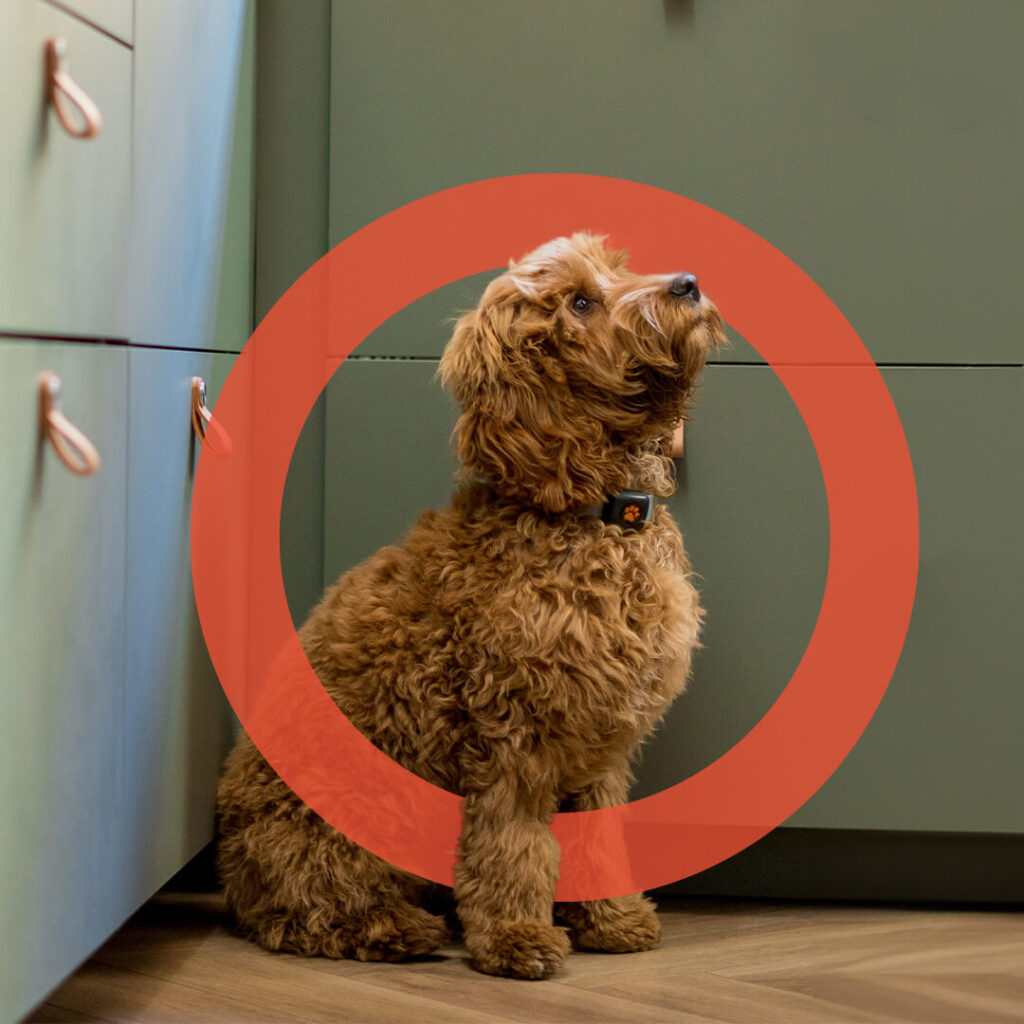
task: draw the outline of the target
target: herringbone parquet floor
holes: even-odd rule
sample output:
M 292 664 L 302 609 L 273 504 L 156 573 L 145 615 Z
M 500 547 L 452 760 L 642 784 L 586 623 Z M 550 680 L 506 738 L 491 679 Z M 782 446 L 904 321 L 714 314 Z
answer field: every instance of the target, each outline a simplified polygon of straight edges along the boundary
M 920 909 L 683 900 L 661 903 L 665 937 L 659 950 L 637 955 L 574 954 L 565 970 L 553 981 L 526 982 L 482 976 L 471 970 L 459 945 L 425 961 L 399 965 L 311 960 L 268 954 L 228 933 L 218 896 L 164 893 L 156 897 L 27 1019 L 32 1022 L 119 1021 L 161 1024 L 184 1022 L 439 1022 L 734 1022 L 748 1024 L 795 1022 L 1024 1022 L 1024 912 Z

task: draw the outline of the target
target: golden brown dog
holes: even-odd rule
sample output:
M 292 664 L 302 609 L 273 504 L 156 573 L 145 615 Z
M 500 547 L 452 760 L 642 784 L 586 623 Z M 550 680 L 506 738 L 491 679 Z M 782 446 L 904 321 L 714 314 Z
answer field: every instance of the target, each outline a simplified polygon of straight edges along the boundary
M 631 758 L 687 681 L 703 615 L 680 533 L 664 506 L 638 528 L 606 523 L 593 509 L 627 487 L 666 497 L 675 487 L 667 446 L 710 348 L 721 340 L 722 321 L 691 275 L 636 276 L 600 239 L 583 234 L 552 241 L 520 260 L 488 286 L 477 308 L 461 318 L 440 362 L 440 375 L 463 409 L 457 428 L 463 479 L 448 508 L 424 513 L 401 544 L 382 549 L 331 586 L 299 633 L 306 654 L 334 702 L 369 739 L 408 769 L 463 796 L 464 817 L 454 895 L 469 954 L 481 971 L 527 978 L 547 977 L 576 948 L 623 952 L 648 949 L 660 938 L 654 907 L 644 895 L 553 906 L 560 851 L 547 826 L 555 811 L 599 808 L 626 801 Z M 218 793 L 219 866 L 228 904 L 243 932 L 266 948 L 308 955 L 396 960 L 432 952 L 446 940 L 446 921 L 423 908 L 431 886 L 366 852 L 321 820 L 287 788 L 244 735 L 228 760 Z

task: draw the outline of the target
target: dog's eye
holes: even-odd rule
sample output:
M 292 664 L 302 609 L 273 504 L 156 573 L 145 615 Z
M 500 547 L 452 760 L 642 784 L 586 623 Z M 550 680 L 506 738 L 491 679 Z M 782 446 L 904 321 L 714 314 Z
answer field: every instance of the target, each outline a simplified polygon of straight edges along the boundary
M 572 302 L 572 308 L 575 314 L 582 316 L 591 311 L 594 305 L 593 300 L 581 295 L 577 295 Z

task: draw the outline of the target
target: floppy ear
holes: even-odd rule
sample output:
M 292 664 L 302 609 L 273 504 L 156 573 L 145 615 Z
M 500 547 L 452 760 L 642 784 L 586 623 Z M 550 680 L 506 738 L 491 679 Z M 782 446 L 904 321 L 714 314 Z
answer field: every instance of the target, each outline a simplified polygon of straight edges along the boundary
M 456 323 L 453 335 L 445 348 L 440 361 L 438 372 L 442 385 L 451 393 L 458 403 L 464 407 L 476 396 L 480 395 L 489 384 L 493 384 L 497 378 L 501 362 L 501 347 L 493 333 L 484 334 L 478 330 L 479 313 L 474 310 L 463 315 Z
M 618 470 L 600 424 L 591 416 L 583 415 L 560 366 L 544 346 L 552 325 L 527 312 L 523 315 L 511 303 L 488 306 L 461 317 L 440 362 L 439 377 L 464 409 L 456 427 L 459 457 L 467 475 L 488 479 L 502 495 L 556 512 L 603 503 L 608 492 L 609 477 Z

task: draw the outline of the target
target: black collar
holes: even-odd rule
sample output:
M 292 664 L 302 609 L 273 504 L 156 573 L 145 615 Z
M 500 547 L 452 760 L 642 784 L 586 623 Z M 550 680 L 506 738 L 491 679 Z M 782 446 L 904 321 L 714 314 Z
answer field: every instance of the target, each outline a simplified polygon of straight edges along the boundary
M 654 496 L 648 492 L 633 490 L 623 490 L 608 500 L 601 506 L 592 506 L 584 510 L 585 514 L 598 518 L 605 523 L 618 525 L 624 529 L 637 530 L 652 519 L 654 507 Z

